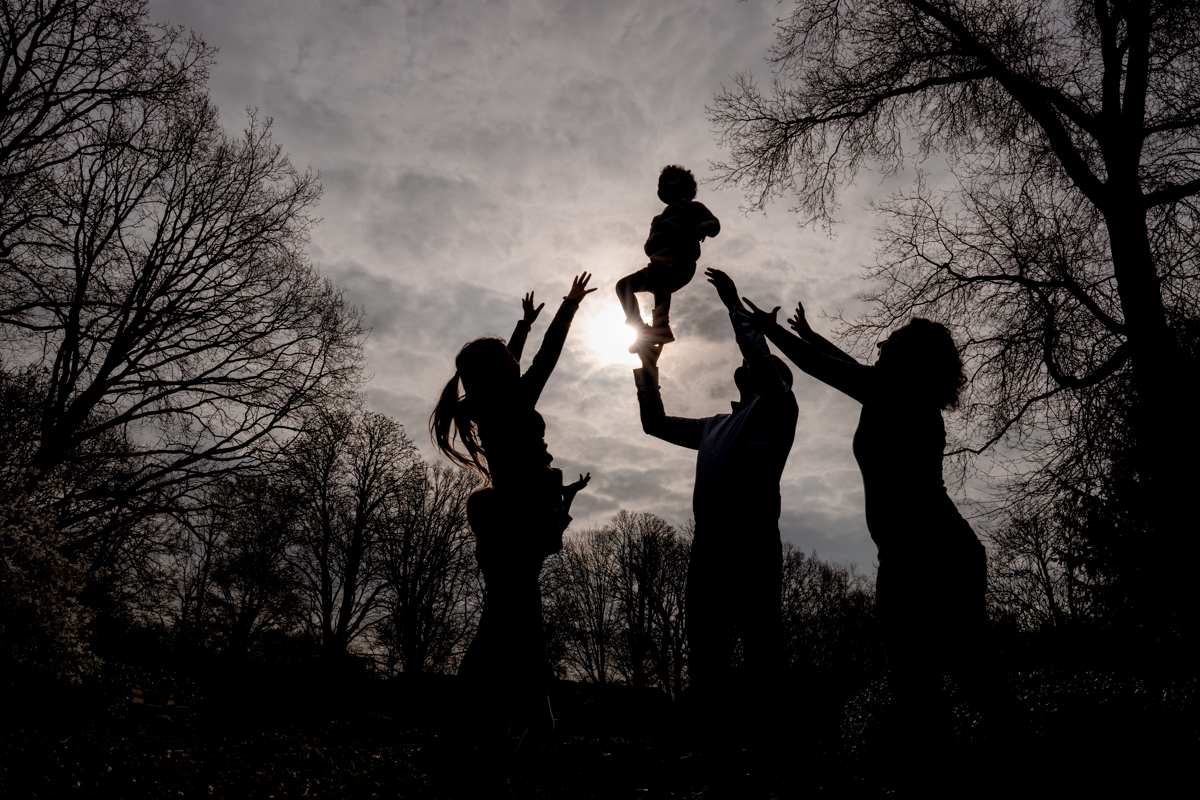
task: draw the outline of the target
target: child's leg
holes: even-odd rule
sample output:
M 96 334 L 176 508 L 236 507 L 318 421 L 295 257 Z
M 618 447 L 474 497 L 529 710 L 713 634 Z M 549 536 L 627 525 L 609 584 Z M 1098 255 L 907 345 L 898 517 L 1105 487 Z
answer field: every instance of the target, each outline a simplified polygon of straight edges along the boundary
M 639 271 L 622 278 L 616 283 L 616 291 L 626 315 L 626 323 L 632 325 L 639 325 L 644 324 L 635 292 L 651 291 L 647 283 L 647 277 L 644 271 Z
M 664 289 L 654 290 L 654 306 L 651 327 L 658 328 L 668 325 L 672 293 Z
M 649 334 L 656 343 L 664 343 L 675 341 L 669 326 L 669 315 L 672 294 L 687 284 L 695 274 L 696 262 L 671 259 L 650 282 L 654 298 L 654 306 L 651 327 Z

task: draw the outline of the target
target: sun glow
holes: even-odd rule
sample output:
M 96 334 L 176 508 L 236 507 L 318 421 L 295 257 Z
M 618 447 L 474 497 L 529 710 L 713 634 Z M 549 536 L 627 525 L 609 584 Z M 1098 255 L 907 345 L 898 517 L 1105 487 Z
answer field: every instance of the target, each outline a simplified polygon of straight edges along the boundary
M 625 324 L 625 315 L 617 303 L 611 303 L 609 307 L 601 311 L 589 320 L 586 326 L 586 339 L 595 356 L 604 364 L 622 364 L 636 366 L 640 363 L 637 356 L 628 352 L 628 347 L 634 342 L 635 332 L 633 328 Z

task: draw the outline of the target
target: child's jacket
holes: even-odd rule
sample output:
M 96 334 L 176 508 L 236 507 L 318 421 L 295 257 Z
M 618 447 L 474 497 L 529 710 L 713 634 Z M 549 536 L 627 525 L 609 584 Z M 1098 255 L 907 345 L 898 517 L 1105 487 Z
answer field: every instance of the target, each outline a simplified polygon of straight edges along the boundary
M 671 251 L 676 258 L 692 261 L 698 260 L 701 251 L 699 243 L 702 238 L 716 236 L 720 230 L 719 220 L 701 203 L 693 200 L 681 200 L 670 204 L 652 220 L 650 233 L 644 247 L 647 257 L 665 251 Z

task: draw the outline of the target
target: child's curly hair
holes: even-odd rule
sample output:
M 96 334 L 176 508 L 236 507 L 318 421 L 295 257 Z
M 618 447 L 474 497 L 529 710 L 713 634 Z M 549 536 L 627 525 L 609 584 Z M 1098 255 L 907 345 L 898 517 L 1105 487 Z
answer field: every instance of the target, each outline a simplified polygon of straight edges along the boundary
M 672 164 L 664 167 L 660 173 L 659 182 L 659 197 L 666 202 L 684 199 L 693 199 L 697 192 L 697 184 L 693 173 L 684 167 Z M 670 200 L 662 196 L 663 185 L 672 181 L 680 181 L 679 185 L 674 190 Z

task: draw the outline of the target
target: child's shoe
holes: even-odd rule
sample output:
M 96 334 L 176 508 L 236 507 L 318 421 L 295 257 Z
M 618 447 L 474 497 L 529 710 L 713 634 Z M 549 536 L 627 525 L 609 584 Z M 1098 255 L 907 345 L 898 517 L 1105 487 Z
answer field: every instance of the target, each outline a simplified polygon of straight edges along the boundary
M 649 343 L 660 345 L 676 341 L 669 324 L 669 301 L 656 306 L 653 310 L 651 326 L 643 334 L 643 339 Z
M 675 338 L 669 324 L 665 322 L 659 325 L 649 326 L 639 334 L 639 339 L 646 343 L 659 345 L 674 342 Z

